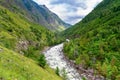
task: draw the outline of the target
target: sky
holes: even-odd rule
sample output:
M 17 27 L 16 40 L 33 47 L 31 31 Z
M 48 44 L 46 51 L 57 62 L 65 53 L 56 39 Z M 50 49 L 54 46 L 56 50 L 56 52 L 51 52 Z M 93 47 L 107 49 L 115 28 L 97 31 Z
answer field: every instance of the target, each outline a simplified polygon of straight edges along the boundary
M 58 15 L 61 19 L 67 23 L 72 24 L 72 25 L 80 21 L 89 13 L 94 9 L 96 5 L 100 3 L 102 0 L 32 0 L 36 2 L 40 5 L 45 5 L 53 12 Z

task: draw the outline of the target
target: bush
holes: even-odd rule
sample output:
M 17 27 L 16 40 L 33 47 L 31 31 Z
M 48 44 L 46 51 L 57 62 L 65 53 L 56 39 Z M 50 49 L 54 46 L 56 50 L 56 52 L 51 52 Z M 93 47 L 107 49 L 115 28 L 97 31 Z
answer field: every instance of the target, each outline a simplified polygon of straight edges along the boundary
M 68 80 L 67 74 L 65 68 L 63 68 L 62 71 L 62 76 L 63 80 Z
M 58 67 L 56 67 L 56 69 L 55 73 L 59 76 L 60 76 L 59 72 L 60 72 Z
M 39 65 L 44 68 L 46 64 L 45 56 L 42 54 L 41 53 L 39 58 L 38 62 L 39 60 Z

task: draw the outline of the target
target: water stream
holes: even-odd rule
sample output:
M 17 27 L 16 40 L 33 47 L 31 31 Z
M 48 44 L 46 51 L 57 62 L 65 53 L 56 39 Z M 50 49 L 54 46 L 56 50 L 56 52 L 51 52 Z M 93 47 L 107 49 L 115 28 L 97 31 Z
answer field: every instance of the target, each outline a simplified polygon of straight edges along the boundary
M 58 67 L 60 71 L 60 75 L 63 75 L 63 69 L 65 71 L 67 78 L 67 80 L 82 80 L 81 77 L 75 68 L 70 65 L 70 63 L 65 59 L 62 49 L 63 51 L 63 43 L 58 45 L 57 45 L 53 47 L 52 47 L 44 52 L 48 65 L 52 68 L 55 69 Z

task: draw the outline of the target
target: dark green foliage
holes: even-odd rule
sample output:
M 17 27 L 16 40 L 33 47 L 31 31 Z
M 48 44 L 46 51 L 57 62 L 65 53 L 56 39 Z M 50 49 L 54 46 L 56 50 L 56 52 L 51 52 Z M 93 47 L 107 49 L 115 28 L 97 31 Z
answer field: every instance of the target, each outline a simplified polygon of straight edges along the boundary
M 86 80 L 86 78 L 84 77 L 82 77 L 82 80 Z
M 56 67 L 55 73 L 59 76 L 60 76 L 59 72 L 60 72 L 58 67 Z
M 39 60 L 39 65 L 44 68 L 46 64 L 46 62 L 44 54 L 40 54 L 39 58 L 38 62 Z
M 64 36 L 65 36 L 72 39 L 69 43 L 65 43 L 64 48 L 65 55 L 66 55 L 71 59 L 75 60 L 76 62 L 76 64 L 80 64 L 85 68 L 93 68 L 97 70 L 99 74 L 100 74 L 106 77 L 107 80 L 109 79 L 112 80 L 119 80 L 118 76 L 120 75 L 120 37 L 120 9 L 119 11 L 120 1 L 118 0 L 105 0 L 101 3 L 89 14 L 79 23 L 72 27 L 68 29 L 64 32 Z M 76 39 L 73 39 L 74 38 Z

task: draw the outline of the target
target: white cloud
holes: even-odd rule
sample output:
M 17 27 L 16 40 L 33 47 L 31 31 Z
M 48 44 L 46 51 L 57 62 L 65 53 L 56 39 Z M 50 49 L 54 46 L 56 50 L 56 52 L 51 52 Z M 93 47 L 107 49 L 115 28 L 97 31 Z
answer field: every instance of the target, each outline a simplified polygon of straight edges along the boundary
M 89 13 L 93 10 L 96 5 L 102 1 L 103 0 L 75 0 L 77 1 L 73 0 L 65 0 L 67 1 L 63 0 L 33 0 L 39 4 L 45 4 L 51 11 L 55 13 L 64 21 L 71 24 L 74 24 L 78 22 Z M 73 1 L 75 2 L 72 2 Z

